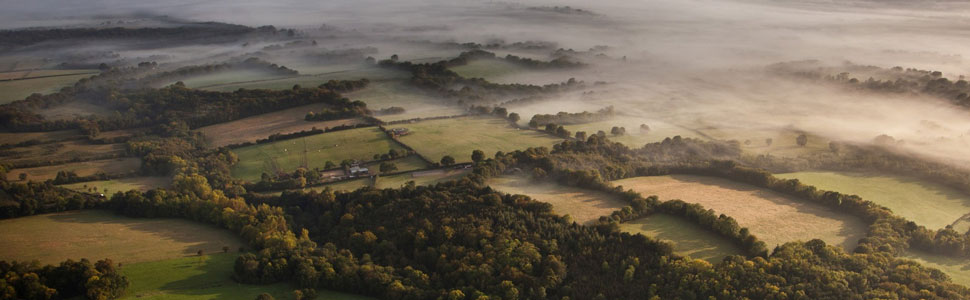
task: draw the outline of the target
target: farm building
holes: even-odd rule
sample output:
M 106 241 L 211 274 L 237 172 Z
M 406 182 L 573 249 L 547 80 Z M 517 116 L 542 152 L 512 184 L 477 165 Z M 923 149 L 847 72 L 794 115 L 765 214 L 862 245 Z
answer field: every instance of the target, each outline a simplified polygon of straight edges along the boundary
M 393 128 L 390 130 L 393 135 L 398 136 L 404 136 L 409 134 L 410 132 L 408 128 Z

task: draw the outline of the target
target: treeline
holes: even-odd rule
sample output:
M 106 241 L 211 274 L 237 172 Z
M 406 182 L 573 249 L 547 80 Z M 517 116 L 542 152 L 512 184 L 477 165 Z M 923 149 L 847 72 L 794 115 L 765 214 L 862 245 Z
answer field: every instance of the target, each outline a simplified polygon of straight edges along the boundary
M 561 92 L 576 89 L 583 86 L 583 82 L 573 79 L 557 84 L 548 84 L 543 86 L 523 84 L 500 84 L 492 83 L 480 78 L 465 78 L 450 70 L 450 67 L 466 63 L 469 57 L 476 57 L 488 52 L 482 51 L 465 52 L 455 59 L 433 63 L 416 64 L 409 62 L 399 62 L 392 59 L 379 61 L 378 66 L 408 71 L 412 74 L 411 83 L 422 88 L 434 91 L 446 97 L 458 99 L 459 104 L 472 104 L 488 99 L 502 97 L 511 97 Z
M 807 67 L 819 65 L 816 61 L 796 62 L 775 64 L 768 67 L 770 72 L 815 80 L 839 83 L 852 88 L 878 92 L 922 94 L 929 95 L 945 99 L 956 105 L 970 108 L 970 83 L 963 79 L 953 80 L 943 77 L 942 72 L 909 68 L 905 69 L 899 66 L 887 69 L 871 66 L 845 65 L 841 70 L 818 67 L 813 68 Z M 871 74 L 865 81 L 855 77 L 849 72 L 856 71 Z M 872 78 L 873 75 L 887 79 Z
M 150 87 L 171 82 L 182 78 L 226 71 L 235 70 L 256 70 L 265 72 L 276 75 L 293 76 L 298 75 L 298 72 L 289 68 L 265 61 L 255 57 L 251 57 L 240 61 L 232 61 L 220 64 L 212 65 L 202 65 L 182 67 L 175 70 L 154 74 L 137 80 L 139 87 Z
M 256 140 L 255 142 L 246 142 L 227 145 L 223 147 L 232 149 L 261 144 L 290 139 L 310 136 L 323 133 L 361 128 L 375 126 L 372 124 L 354 124 L 352 125 L 341 125 L 333 127 L 327 127 L 320 129 L 314 127 L 309 130 L 306 130 L 284 134 L 280 133 L 273 134 L 265 138 Z
M 6 174 L 0 173 L 4 177 L 0 177 L 0 219 L 12 218 L 42 214 L 98 207 L 105 199 L 94 195 L 75 192 L 68 189 L 56 186 L 51 182 L 28 182 L 24 183 L 10 182 L 4 179 Z
M 231 41 L 246 35 L 283 35 L 292 36 L 295 32 L 291 30 L 278 30 L 272 26 L 264 26 L 255 28 L 239 25 L 210 22 L 189 24 L 177 27 L 131 28 L 118 27 L 110 28 L 72 28 L 5 30 L 0 30 L 0 45 L 11 46 L 25 46 L 47 41 L 78 39 L 149 39 L 156 40 L 160 39 L 191 40 L 195 42 L 214 43 Z
M 528 124 L 533 128 L 537 128 L 549 124 L 568 125 L 589 123 L 607 120 L 613 118 L 615 115 L 614 107 L 612 105 L 594 112 L 584 111 L 580 113 L 576 113 L 560 112 L 554 115 L 550 114 L 537 114 L 533 116 Z
M 92 264 L 88 259 L 82 259 L 79 261 L 67 260 L 57 265 L 40 266 L 35 260 L 33 263 L 0 261 L 0 287 L 0 299 L 9 300 L 19 299 L 34 300 L 59 299 L 70 299 L 79 298 L 96 300 L 121 298 L 129 285 L 129 280 L 118 271 L 118 266 L 109 259 L 100 260 Z

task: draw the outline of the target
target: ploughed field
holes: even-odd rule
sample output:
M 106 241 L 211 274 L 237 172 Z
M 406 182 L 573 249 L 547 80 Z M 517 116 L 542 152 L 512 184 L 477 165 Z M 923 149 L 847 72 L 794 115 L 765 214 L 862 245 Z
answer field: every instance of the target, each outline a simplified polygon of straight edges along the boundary
M 858 240 L 865 236 L 866 225 L 860 220 L 850 215 L 838 212 L 817 204 L 799 201 L 777 193 L 741 183 L 719 178 L 687 175 L 637 177 L 614 181 L 613 183 L 638 192 L 645 196 L 656 195 L 662 200 L 678 199 L 691 203 L 698 203 L 707 208 L 734 218 L 740 226 L 749 228 L 750 232 L 766 243 L 769 249 L 786 242 L 799 240 L 806 241 L 817 238 L 825 241 L 829 244 L 842 246 L 847 249 L 854 248 Z
M 164 219 L 130 218 L 113 214 L 112 212 L 100 210 L 84 210 L 60 213 L 39 215 L 4 220 L 0 220 L 0 260 L 14 261 L 37 260 L 44 264 L 56 264 L 64 260 L 87 258 L 92 261 L 109 258 L 117 262 L 127 263 L 168 259 L 194 255 L 199 250 L 209 253 L 221 252 L 224 246 L 234 250 L 243 245 L 242 241 L 230 231 L 183 219 Z
M 815 186 L 820 189 L 858 195 L 864 199 L 877 203 L 890 209 L 896 214 L 931 229 L 939 229 L 952 224 L 958 223 L 959 219 L 970 213 L 970 196 L 955 189 L 931 182 L 914 178 L 882 174 L 853 173 L 837 172 L 799 172 L 795 173 L 778 174 L 775 176 L 788 179 L 793 178 L 798 179 L 803 183 Z

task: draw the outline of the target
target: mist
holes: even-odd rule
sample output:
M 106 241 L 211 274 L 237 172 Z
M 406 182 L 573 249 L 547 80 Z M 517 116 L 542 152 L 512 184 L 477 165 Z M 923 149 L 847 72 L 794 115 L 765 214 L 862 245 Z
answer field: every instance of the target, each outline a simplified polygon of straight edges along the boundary
M 117 26 L 119 20 L 126 26 L 149 26 L 159 16 L 188 21 L 214 21 L 253 26 L 271 25 L 299 30 L 303 38 L 316 40 L 326 50 L 375 48 L 378 59 L 399 53 L 402 60 L 432 60 L 452 58 L 462 50 L 437 46 L 433 43 L 474 43 L 539 41 L 578 51 L 604 46 L 579 57 L 590 67 L 571 71 L 520 75 L 515 81 L 554 83 L 571 77 L 588 82 L 606 82 L 590 89 L 596 96 L 570 94 L 523 107 L 510 107 L 509 111 L 520 111 L 525 119 L 536 113 L 576 112 L 614 104 L 625 116 L 695 128 L 699 124 L 737 131 L 796 129 L 835 141 L 868 143 L 882 133 L 903 141 L 902 149 L 944 161 L 966 162 L 970 154 L 970 117 L 966 109 L 929 96 L 868 93 L 776 76 L 765 71 L 765 66 L 780 62 L 812 59 L 835 65 L 845 62 L 889 68 L 895 66 L 942 71 L 946 77 L 954 80 L 970 70 L 970 5 L 953 2 L 921 2 L 913 4 L 891 1 L 830 2 L 818 1 L 682 1 L 678 0 L 630 1 L 554 1 L 500 2 L 460 1 L 206 1 L 165 0 L 142 3 L 114 0 L 53 1 L 4 1 L 0 19 L 1 28 L 97 26 Z M 80 45 L 75 49 L 110 50 L 130 60 L 164 56 L 172 68 L 191 63 L 217 63 L 234 56 L 249 55 L 279 41 L 257 41 L 249 45 L 203 45 L 146 48 L 124 43 Z M 296 55 L 267 54 L 266 60 L 299 68 L 308 62 Z M 590 13 L 569 14 L 531 8 L 567 5 Z M 508 51 L 499 53 L 551 59 L 546 51 Z M 740 133 L 737 139 L 758 137 Z

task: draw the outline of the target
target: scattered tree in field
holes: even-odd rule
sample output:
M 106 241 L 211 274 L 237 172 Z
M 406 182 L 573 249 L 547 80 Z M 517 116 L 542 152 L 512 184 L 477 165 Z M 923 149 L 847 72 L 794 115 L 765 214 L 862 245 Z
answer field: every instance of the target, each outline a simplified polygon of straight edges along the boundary
M 485 159 L 485 155 L 483 151 L 479 150 L 475 150 L 472 152 L 471 159 L 476 163 L 481 161 Z
M 752 143 L 753 142 L 749 139 L 747 139 L 744 141 L 744 145 L 751 145 Z
M 294 290 L 293 292 L 294 298 L 297 300 L 310 300 L 315 299 L 317 298 L 317 294 L 316 290 L 311 288 L 306 288 L 308 289 Z
M 602 137 L 606 137 L 606 135 L 605 131 L 601 130 L 600 130 L 598 131 L 597 131 L 596 135 L 602 138 Z
M 625 128 L 624 127 L 620 127 L 614 126 L 611 130 L 611 134 L 618 136 L 624 135 L 626 132 Z
M 766 146 L 771 146 L 773 142 L 773 139 L 771 138 L 766 138 L 765 142 Z
M 390 60 L 395 62 L 399 60 L 399 56 L 397 54 L 393 54 L 390 58 Z
M 380 172 L 383 173 L 387 173 L 392 172 L 398 170 L 398 168 L 395 163 L 389 162 L 382 162 L 379 167 Z
M 441 158 L 440 163 L 445 166 L 449 166 L 455 164 L 456 162 L 454 158 L 450 156 L 446 155 Z
M 797 145 L 803 147 L 807 145 L 808 139 L 807 135 L 803 133 L 804 134 L 800 134 L 796 137 L 796 141 Z
M 514 113 L 510 113 L 507 118 L 511 123 L 516 123 L 521 120 L 520 114 L 512 112 Z
M 332 169 L 338 167 L 331 161 L 326 161 L 324 167 L 326 169 Z
M 640 130 L 641 134 L 645 134 L 650 132 L 651 130 L 651 129 L 648 125 L 644 124 L 641 124 L 640 126 Z
M 20 173 L 18 176 L 19 180 L 22 181 L 26 180 L 27 178 L 27 174 L 25 173 Z
M 228 246 L 223 246 L 222 249 L 224 253 L 228 253 L 230 249 Z
M 204 254 L 204 250 L 201 249 L 197 251 L 197 255 L 199 256 L 203 256 Z

